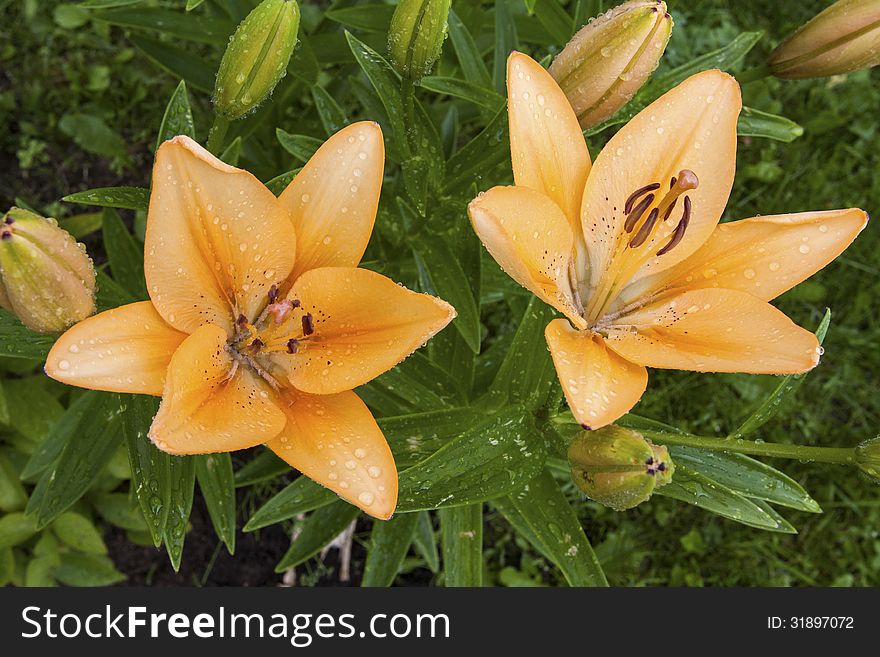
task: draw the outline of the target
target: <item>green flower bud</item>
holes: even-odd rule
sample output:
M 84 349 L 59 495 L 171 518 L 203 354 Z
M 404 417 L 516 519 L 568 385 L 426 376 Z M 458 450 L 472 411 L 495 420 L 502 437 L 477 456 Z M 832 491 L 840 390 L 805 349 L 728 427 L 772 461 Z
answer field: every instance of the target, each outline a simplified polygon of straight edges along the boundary
M 589 498 L 620 512 L 632 508 L 649 499 L 655 488 L 662 486 L 670 482 L 675 468 L 665 447 L 654 445 L 638 432 L 613 425 L 593 431 L 582 431 L 569 446 L 568 455 L 573 481 Z
M 859 469 L 880 484 L 880 436 L 877 437 L 864 441 L 856 448 L 855 453 L 856 464 Z
M 269 96 L 281 78 L 285 75 L 288 64 L 296 43 L 300 17 L 300 11 L 296 0 L 263 0 L 240 24 L 231 38 L 223 57 L 217 75 L 213 97 L 216 111 L 227 119 L 235 120 L 250 112 Z
M 391 60 L 395 68 L 402 76 L 415 80 L 419 80 L 430 71 L 441 52 L 443 43 L 446 37 L 451 0 L 400 0 L 393 14 L 389 30 L 388 47 Z
M 870 67 L 880 64 L 880 0 L 840 0 L 817 15 L 777 47 L 768 59 L 768 65 L 775 76 L 784 79 L 797 79 L 832 76 Z
M 566 95 L 584 129 L 597 125 L 608 118 L 629 101 L 657 67 L 671 35 L 673 22 L 664 2 L 657 0 L 632 0 L 616 7 L 587 23 L 568 43 L 551 64 L 549 71 Z
M 40 332 L 59 332 L 94 313 L 96 274 L 91 260 L 82 244 L 78 244 L 72 236 L 58 226 L 56 220 L 44 218 L 26 210 L 13 208 L 4 216 L 0 229 L 0 305 L 16 315 L 25 326 Z

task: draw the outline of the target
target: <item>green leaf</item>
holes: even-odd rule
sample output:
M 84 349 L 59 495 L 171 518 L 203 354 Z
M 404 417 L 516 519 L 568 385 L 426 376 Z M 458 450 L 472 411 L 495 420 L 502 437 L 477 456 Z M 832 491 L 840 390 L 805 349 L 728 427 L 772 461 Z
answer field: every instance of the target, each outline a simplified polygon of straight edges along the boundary
M 454 10 L 449 10 L 448 29 L 452 44 L 466 81 L 484 88 L 492 88 L 492 79 L 472 36 Z
M 381 418 L 377 420 L 389 444 L 398 467 L 403 468 L 410 466 L 426 458 L 454 439 L 468 432 L 488 428 L 496 422 L 498 418 L 486 413 L 483 409 L 455 408 L 443 410 Z
M 489 395 L 491 399 L 497 403 L 521 403 L 530 409 L 538 409 L 545 405 L 557 379 L 555 369 L 547 347 L 544 332 L 547 325 L 556 315 L 556 311 L 536 297 L 532 297 L 516 332 L 512 343 L 493 382 Z
M 78 6 L 87 9 L 104 9 L 115 8 L 142 3 L 145 0 L 85 0 L 77 4 Z
M 364 568 L 364 573 L 361 584 L 362 587 L 387 587 L 392 585 L 402 566 L 409 548 L 413 541 L 416 528 L 419 518 L 419 514 L 400 514 L 387 521 L 375 521 L 373 525 Z
M 118 9 L 103 11 L 97 11 L 92 15 L 96 19 L 116 26 L 153 31 L 182 40 L 220 45 L 225 45 L 234 28 L 229 21 L 208 16 L 186 14 L 168 9 L 145 7 L 144 8 Z
M 28 562 L 25 572 L 25 581 L 24 585 L 27 587 L 53 587 L 58 586 L 53 574 L 60 562 L 60 558 L 57 554 L 52 556 L 47 556 L 35 557 Z
M 291 466 L 269 449 L 265 449 L 255 456 L 235 473 L 234 478 L 235 487 L 244 487 L 271 480 L 291 471 Z
M 0 355 L 7 357 L 44 361 L 57 336 L 37 333 L 22 325 L 18 318 L 5 309 L 0 309 Z
M 289 519 L 299 514 L 314 510 L 329 505 L 338 499 L 335 493 L 323 487 L 304 476 L 301 476 L 267 501 L 264 505 L 257 510 L 244 527 L 244 532 L 249 532 Z
M 295 135 L 287 132 L 280 128 L 276 128 L 276 137 L 282 147 L 287 151 L 293 155 L 300 161 L 304 163 L 308 161 L 322 144 L 321 140 L 313 137 L 302 135 Z
M 266 182 L 266 186 L 274 195 L 279 196 L 294 179 L 301 169 L 298 168 L 279 175 Z
M 538 0 L 532 3 L 534 12 L 540 23 L 547 31 L 556 44 L 564 44 L 571 39 L 573 25 L 571 17 L 557 0 Z
M 79 427 L 86 416 L 94 413 L 100 407 L 102 394 L 95 391 L 88 391 L 76 397 L 58 420 L 52 424 L 51 429 L 31 456 L 21 473 L 21 478 L 26 481 L 32 480 L 36 476 L 42 473 L 54 463 L 65 446 Z
M 113 209 L 109 208 L 104 210 L 103 229 L 103 239 L 114 280 L 118 283 L 129 293 L 136 298 L 142 300 L 148 299 L 146 284 L 144 276 L 144 255 L 143 248 L 129 232 L 118 213 Z
M 668 448 L 676 465 L 683 464 L 692 470 L 708 477 L 734 491 L 749 497 L 812 513 L 822 513 L 819 504 L 795 481 L 783 473 L 768 465 L 744 455 L 688 447 L 672 446 Z
M 357 6 L 326 10 L 324 16 L 328 19 L 350 28 L 376 32 L 387 33 L 394 10 L 394 6 L 380 3 L 369 3 Z
M 421 353 L 417 352 L 395 367 L 365 386 L 371 389 L 382 388 L 399 398 L 408 410 L 425 409 L 439 409 L 464 404 L 464 396 L 458 384 L 444 370 Z
M 236 532 L 236 500 L 234 478 L 231 458 L 228 452 L 215 454 L 202 455 L 195 457 L 195 469 L 200 488 L 216 533 L 226 546 L 229 553 L 234 555 Z
M 483 580 L 482 550 L 483 546 L 483 527 L 482 504 L 473 504 L 465 506 L 439 509 L 443 563 L 444 581 L 446 587 L 481 587 Z
M 770 395 L 737 429 L 729 434 L 728 438 L 740 438 L 755 431 L 775 416 L 783 405 L 783 402 L 792 398 L 802 383 L 807 373 L 787 375 L 783 378 Z M 831 318 L 831 310 L 827 309 L 815 333 L 820 346 L 823 343 L 829 327 Z
M 405 514 L 408 515 L 418 515 L 418 521 L 413 538 L 413 545 L 416 551 L 421 555 L 429 569 L 434 573 L 438 573 L 440 566 L 436 540 L 430 512 L 426 511 L 422 511 L 415 514 Z
M 20 480 L 19 475 L 14 465 L 4 453 L 0 452 L 0 511 L 4 512 L 19 511 L 25 507 L 27 500 L 27 494 Z
M 317 111 L 325 131 L 328 136 L 334 134 L 350 123 L 344 111 L 339 105 L 333 97 L 320 85 L 314 85 L 311 89 L 312 97 Z
M 691 504 L 740 523 L 763 530 L 785 533 L 791 533 L 786 525 L 779 522 L 775 516 L 769 513 L 757 503 L 702 474 L 683 465 L 676 464 L 673 481 L 656 490 L 656 494 L 668 497 Z
M 54 569 L 54 576 L 60 582 L 68 586 L 92 587 L 107 586 L 125 581 L 126 576 L 117 570 L 110 559 L 103 555 L 85 554 L 73 552 L 69 552 L 60 555 L 60 564 Z
M 44 471 L 29 500 L 27 512 L 36 514 L 38 528 L 45 527 L 77 501 L 88 489 L 111 458 L 122 440 L 122 419 L 125 414 L 126 407 L 119 395 L 103 393 L 97 396 L 90 413 L 84 414 L 65 444 L 56 462 Z
M 513 505 L 530 528 L 532 539 L 539 541 L 538 548 L 551 559 L 562 572 L 570 586 L 607 586 L 607 579 L 574 511 L 549 471 L 545 470 L 523 489 L 509 498 Z
M 91 234 L 100 229 L 102 225 L 103 215 L 101 212 L 90 212 L 88 213 L 81 213 L 67 217 L 59 221 L 59 226 L 68 232 L 75 238 L 79 240 Z
M 121 136 L 101 119 L 89 114 L 73 113 L 63 115 L 58 123 L 60 130 L 72 138 L 79 147 L 88 152 L 94 154 L 115 157 L 126 157 L 126 144 Z
M 219 157 L 222 161 L 231 166 L 238 166 L 239 160 L 241 155 L 242 143 L 242 137 L 240 135 L 235 137 L 229 145 L 222 152 Z
M 171 43 L 157 40 L 149 37 L 137 35 L 130 35 L 129 40 L 160 68 L 166 71 L 176 78 L 185 80 L 190 87 L 211 94 L 214 84 L 216 69 L 210 65 L 206 63 L 204 59 L 190 52 Z
M 64 414 L 64 409 L 50 391 L 45 378 L 41 376 L 33 376 L 21 379 L 7 379 L 4 383 L 4 390 L 8 405 L 10 427 L 31 442 L 38 443 L 49 434 L 53 426 Z M 39 408 L 39 413 L 33 410 Z
M 426 76 L 419 82 L 420 86 L 436 93 L 447 95 L 462 99 L 479 107 L 491 111 L 493 116 L 505 105 L 505 98 L 493 90 L 478 85 L 467 81 L 449 77 L 435 76 Z
M 115 308 L 139 300 L 114 280 L 108 276 L 105 272 L 99 269 L 97 272 L 96 283 L 97 290 L 96 297 L 96 304 L 99 312 Z
M 15 574 L 15 560 L 12 548 L 6 547 L 8 548 L 0 548 L 0 587 L 4 587 L 12 581 Z
M 117 527 L 130 531 L 148 533 L 148 526 L 140 509 L 129 494 L 121 493 L 109 493 L 97 497 L 92 501 L 99 514 L 109 523 Z M 151 540 L 153 535 L 147 534 Z
M 187 0 L 186 6 L 185 8 L 187 12 L 191 11 L 203 4 L 204 0 Z
M 195 131 L 192 112 L 186 87 L 185 81 L 181 80 L 168 103 L 159 129 L 156 147 L 157 151 L 162 143 L 178 135 L 185 135 L 195 139 Z
M 150 190 L 146 188 L 134 187 L 109 187 L 107 188 L 97 188 L 74 193 L 63 197 L 63 201 L 85 205 L 147 211 L 149 203 Z
M 316 510 L 304 521 L 300 532 L 292 542 L 290 547 L 276 567 L 276 572 L 281 573 L 302 563 L 316 554 L 351 524 L 359 514 L 359 509 L 341 500 L 337 500 L 331 504 Z
M 501 109 L 482 131 L 449 159 L 446 169 L 447 173 L 443 189 L 444 193 L 453 194 L 470 195 L 473 184 L 478 188 L 484 187 L 491 182 L 490 176 L 495 169 L 510 161 L 510 153 L 508 143 L 508 123 L 506 109 Z
M 0 517 L 0 550 L 14 546 L 24 542 L 36 534 L 37 530 L 34 518 L 27 516 L 23 513 L 19 512 L 14 512 Z
M 195 458 L 187 456 L 172 456 L 169 460 L 169 473 L 170 495 L 169 511 L 164 533 L 164 541 L 170 560 L 175 571 L 179 570 L 193 501 L 195 478 Z
M 784 142 L 791 142 L 803 135 L 803 127 L 787 118 L 744 106 L 738 119 L 737 132 L 738 136 L 747 136 L 771 139 Z
M 401 473 L 399 479 L 398 512 L 440 508 L 481 502 L 519 489 L 539 472 L 545 459 L 544 440 L 535 430 L 531 414 L 524 409 L 511 407 L 496 415 L 488 426 L 469 430 L 445 445 L 434 454 Z
M 91 554 L 107 554 L 107 548 L 99 531 L 89 519 L 78 513 L 68 511 L 58 516 L 51 525 L 52 531 L 63 544 L 80 551 Z
M 153 418 L 158 411 L 159 399 L 144 395 L 130 395 L 129 401 L 123 424 L 123 431 L 127 444 L 132 476 L 131 484 L 153 540 L 154 545 L 158 547 L 163 541 L 171 505 L 171 456 L 157 449 L 148 438 L 148 432 Z
M 516 26 L 509 8 L 509 0 L 495 0 L 495 44 L 493 66 L 493 83 L 496 90 L 500 95 L 504 93 L 506 78 L 506 65 L 509 54 L 513 51 L 518 49 L 518 40 Z

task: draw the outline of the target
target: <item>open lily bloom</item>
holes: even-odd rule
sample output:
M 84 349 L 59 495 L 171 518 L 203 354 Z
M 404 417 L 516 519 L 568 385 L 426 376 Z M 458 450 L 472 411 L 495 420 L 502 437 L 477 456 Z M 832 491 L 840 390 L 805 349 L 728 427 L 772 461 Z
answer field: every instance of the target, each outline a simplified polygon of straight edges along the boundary
M 332 136 L 315 154 L 278 199 L 252 174 L 225 164 L 189 138 L 180 136 L 163 143 L 156 154 L 145 244 L 145 271 L 150 300 L 107 311 L 77 324 L 60 337 L 47 357 L 46 374 L 64 383 L 92 389 L 163 396 L 149 433 L 157 447 L 174 455 L 232 451 L 265 444 L 295 468 L 375 517 L 389 518 L 397 503 L 397 472 L 389 446 L 369 410 L 352 390 L 396 365 L 455 318 L 454 308 L 438 298 L 413 292 L 374 272 L 357 267 L 369 241 L 376 214 L 384 166 L 383 138 L 378 124 L 363 122 L 349 126 Z
M 816 272 L 840 254 L 866 225 L 867 214 L 857 209 L 758 217 L 718 225 L 734 180 L 737 118 L 741 108 L 740 87 L 732 77 L 715 69 L 698 73 L 653 102 L 613 136 L 593 164 L 574 113 L 557 84 L 541 66 L 523 54 L 513 52 L 508 61 L 508 109 L 515 186 L 493 188 L 472 201 L 468 211 L 475 230 L 493 257 L 514 279 L 567 317 L 550 322 L 545 334 L 562 388 L 574 416 L 587 428 L 600 428 L 631 410 L 647 387 L 647 367 L 700 371 L 784 374 L 806 372 L 818 363 L 821 350 L 815 336 L 794 323 L 767 302 Z

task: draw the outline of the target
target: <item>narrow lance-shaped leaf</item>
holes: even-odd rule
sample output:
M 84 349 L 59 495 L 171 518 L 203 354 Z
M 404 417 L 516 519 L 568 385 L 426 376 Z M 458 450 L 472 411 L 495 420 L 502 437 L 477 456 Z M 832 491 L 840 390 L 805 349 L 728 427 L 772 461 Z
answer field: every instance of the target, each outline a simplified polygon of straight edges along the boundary
M 299 532 L 292 542 L 290 547 L 276 567 L 276 572 L 283 572 L 304 562 L 316 554 L 351 524 L 358 514 L 360 509 L 341 500 L 316 510 L 305 520 Z
M 305 476 L 301 476 L 278 493 L 257 510 L 244 527 L 244 532 L 250 532 L 293 517 L 299 514 L 326 506 L 338 499 L 334 492 L 322 487 Z
M 465 78 L 468 82 L 487 89 L 492 87 L 492 79 L 472 36 L 454 10 L 450 10 L 448 20 L 448 28 L 451 41 Z
M 127 445 L 132 476 L 132 485 L 152 539 L 156 548 L 163 542 L 168 518 L 171 506 L 172 486 L 171 477 L 171 456 L 157 449 L 148 438 L 148 431 L 153 418 L 158 410 L 159 398 L 143 395 L 133 395 L 129 397 L 128 409 L 124 418 L 123 429 Z
M 54 343 L 57 336 L 37 333 L 24 326 L 19 319 L 4 309 L 0 309 L 0 355 L 8 357 L 43 361 Z
M 482 504 L 472 504 L 466 506 L 440 509 L 439 514 L 440 519 L 444 580 L 446 587 L 480 587 L 483 583 L 483 523 Z
M 40 443 L 26 464 L 21 473 L 21 479 L 27 481 L 42 473 L 54 463 L 65 446 L 78 429 L 85 417 L 94 413 L 101 405 L 101 393 L 93 391 L 86 391 L 75 399 L 68 407 L 61 418 L 52 427 L 49 433 Z
M 234 478 L 230 453 L 212 454 L 195 456 L 195 470 L 200 489 L 204 498 L 213 526 L 218 537 L 222 540 L 230 554 L 234 554 L 236 533 L 236 500 Z
M 386 587 L 391 585 L 399 572 L 413 539 L 419 517 L 417 513 L 398 514 L 390 520 L 374 522 L 367 554 L 361 586 L 366 587 Z
M 413 545 L 416 551 L 421 555 L 429 569 L 434 573 L 438 572 L 440 567 L 439 556 L 435 535 L 430 512 L 426 511 L 422 511 L 415 514 L 419 517 L 413 539 Z
M 799 125 L 787 118 L 747 107 L 743 107 L 737 123 L 737 135 L 771 139 L 784 142 L 792 142 L 803 134 L 803 128 Z
M 185 82 L 181 80 L 168 103 L 165 110 L 158 134 L 156 149 L 165 141 L 179 135 L 185 135 L 195 139 L 195 131 L 192 113 Z
M 137 187 L 109 187 L 105 188 L 97 188 L 74 193 L 63 197 L 63 200 L 72 203 L 122 209 L 141 210 L 146 211 L 149 203 L 149 189 Z
M 322 86 L 316 85 L 311 88 L 311 92 L 315 107 L 327 135 L 329 136 L 336 133 L 348 124 L 349 122 L 345 112 L 331 95 Z
M 169 465 L 170 498 L 168 518 L 163 539 L 174 570 L 179 570 L 193 501 L 195 478 L 195 458 L 188 456 L 176 456 L 170 458 Z
M 184 49 L 166 41 L 161 41 L 141 35 L 130 35 L 129 40 L 160 68 L 166 71 L 178 79 L 182 78 L 194 89 L 207 93 L 211 93 L 216 72 L 215 68 L 206 63 L 202 58 Z
M 114 209 L 109 208 L 104 211 L 103 228 L 103 239 L 114 280 L 136 299 L 143 300 L 148 298 L 145 281 L 143 264 L 144 260 L 143 246 L 138 243 L 128 230 L 119 215 Z

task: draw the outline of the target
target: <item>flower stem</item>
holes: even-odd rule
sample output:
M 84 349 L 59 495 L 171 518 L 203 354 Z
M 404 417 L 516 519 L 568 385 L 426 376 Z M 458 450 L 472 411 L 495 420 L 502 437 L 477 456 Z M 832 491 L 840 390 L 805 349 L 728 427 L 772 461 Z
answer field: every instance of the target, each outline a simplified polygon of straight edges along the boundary
M 230 123 L 228 119 L 216 113 L 208 138 L 207 149 L 214 155 L 219 156 L 223 146 L 225 137 Z
M 717 451 L 737 453 L 760 456 L 794 459 L 813 462 L 855 465 L 855 448 L 840 448 L 820 447 L 761 442 L 742 439 L 706 437 L 646 430 L 640 430 L 641 433 L 657 444 L 692 447 Z
M 744 84 L 760 80 L 772 75 L 770 67 L 765 63 L 746 70 L 736 76 L 737 81 L 741 84 Z

